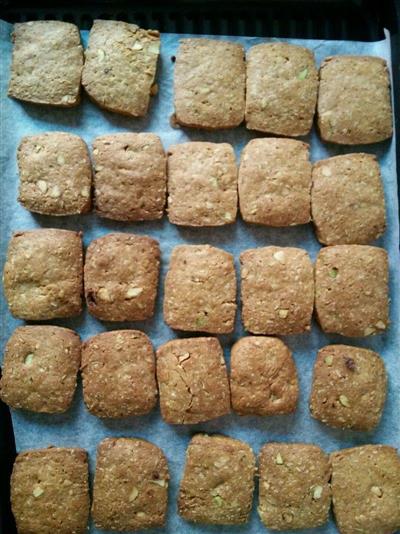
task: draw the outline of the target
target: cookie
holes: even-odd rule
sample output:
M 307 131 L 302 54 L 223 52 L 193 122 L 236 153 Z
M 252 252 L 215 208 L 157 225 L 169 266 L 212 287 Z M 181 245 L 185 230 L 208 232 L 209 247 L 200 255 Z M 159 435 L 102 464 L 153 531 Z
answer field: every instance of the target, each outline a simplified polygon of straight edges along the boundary
M 222 525 L 233 525 L 247 522 L 251 511 L 254 488 L 255 464 L 255 457 L 250 447 L 242 441 L 219 435 L 209 436 L 205 434 L 197 434 L 192 439 L 188 446 L 183 477 L 180 484 L 178 503 L 178 512 L 185 520 L 198 523 Z
M 160 262 L 160 251 L 158 242 L 150 237 L 131 234 L 113 233 L 99 238 L 92 241 L 87 250 L 84 272 L 85 292 L 87 305 L 90 313 L 99 319 L 106 321 L 137 321 L 149 319 L 154 315 L 155 301 L 157 292 Z
M 313 267 L 310 259 L 306 251 L 298 248 L 270 246 L 246 250 L 240 254 L 241 270 L 242 321 L 246 330 L 254 334 L 276 334 L 280 335 L 301 333 L 310 330 L 314 298 L 314 288 Z
M 320 79 L 317 110 L 318 114 L 318 125 L 321 137 L 324 141 L 347 145 L 368 144 L 385 140 L 392 136 L 392 116 L 389 75 L 386 62 L 383 58 L 366 56 L 339 56 L 326 57 L 320 68 L 319 75 Z
M 257 415 L 262 416 L 293 413 L 296 409 L 299 391 L 296 366 L 291 353 L 287 346 L 279 339 L 270 337 L 250 336 L 242 338 L 233 345 L 231 353 L 230 367 L 231 371 L 230 382 L 232 405 L 233 410 L 240 415 Z
M 176 339 L 163 344 L 157 351 L 157 378 L 160 395 L 161 414 L 165 422 L 172 424 L 194 424 L 210 420 L 230 413 L 230 394 L 228 377 L 222 348 L 217 338 L 198 338 Z
M 166 198 L 166 158 L 160 138 L 156 135 L 151 133 L 119 133 L 97 137 L 93 143 L 93 156 L 95 168 L 94 185 L 96 211 L 99 216 L 111 219 L 125 221 L 140 221 L 160 219 L 163 215 Z
M 21 100 L 37 104 L 45 104 L 55 106 L 70 107 L 79 104 L 80 98 L 80 86 L 83 63 L 83 49 L 81 45 L 79 29 L 76 25 L 65 22 L 53 20 L 42 20 L 15 24 L 12 35 L 13 47 L 12 62 L 8 92 L 8 96 Z
M 344 429 L 348 428 L 361 431 L 369 431 L 376 427 L 382 415 L 386 396 L 387 381 L 385 367 L 383 360 L 376 352 L 362 348 L 343 345 L 332 345 L 322 348 L 319 352 L 315 363 L 310 403 L 310 410 L 313 417 L 330 426 Z
M 178 124 L 185 126 L 210 130 L 236 127 L 243 121 L 245 104 L 245 59 L 242 45 L 228 41 L 199 38 L 180 39 L 180 46 L 176 57 L 174 81 L 174 93 L 175 119 Z
M 189 142 L 169 147 L 168 152 L 168 216 L 171 223 L 186 226 L 219 226 L 232 223 L 236 220 L 237 206 L 237 169 L 233 147 L 226 143 Z
M 331 474 L 328 456 L 317 446 L 309 444 L 268 443 L 262 447 L 259 457 L 259 504 L 258 511 L 262 522 L 268 529 L 283 530 L 305 529 L 318 527 L 327 523 L 331 500 L 331 491 L 329 482 Z
M 383 333 L 389 326 L 388 279 L 388 259 L 387 252 L 382 248 L 363 245 L 337 245 L 321 249 L 317 258 L 315 266 L 315 304 L 317 319 L 323 331 L 327 333 L 335 333 L 351 337 L 366 336 Z
M 117 330 L 96 335 L 84 342 L 82 349 L 82 376 L 84 401 L 90 413 L 99 417 L 106 417 L 113 418 L 147 414 L 155 407 L 157 396 L 157 388 L 155 376 L 155 364 L 154 353 L 150 339 L 142 332 L 135 330 Z
M 78 448 L 51 448 L 24 451 L 18 455 L 15 461 L 11 478 L 11 506 L 16 521 L 17 529 L 20 534 L 55 534 L 84 534 L 87 530 L 90 503 L 88 475 L 88 462 L 86 450 Z
M 167 461 L 161 449 L 149 442 L 141 439 L 129 438 L 108 438 L 100 442 L 97 453 L 97 460 L 93 492 L 92 515 L 95 526 L 100 529 L 126 531 L 160 527 L 164 526 L 167 511 L 169 475 Z
M 312 217 L 318 239 L 322 243 L 326 245 L 347 244 L 367 244 L 381 236 L 385 230 L 386 222 L 384 193 L 379 164 L 375 156 L 370 154 L 358 153 L 337 156 L 317 162 L 313 165 L 312 178 Z
M 239 169 L 239 193 L 240 209 L 243 220 L 247 222 L 271 226 L 289 226 L 308 223 L 310 219 L 311 164 L 309 160 L 309 145 L 298 140 L 275 138 L 258 138 L 250 141 L 243 150 Z
M 20 231 L 13 234 L 8 246 L 7 257 L 4 267 L 3 279 L 5 296 L 12 314 L 19 319 L 30 320 L 46 320 L 76 316 L 80 314 L 82 309 L 82 279 L 83 263 L 82 242 L 80 233 L 72 231 L 56 229 L 39 229 L 28 231 Z
M 284 43 L 261 43 L 250 48 L 247 54 L 246 109 L 245 113 L 246 125 L 248 129 L 279 135 L 296 137 L 308 134 L 311 129 L 317 100 L 318 76 L 313 52 L 307 48 Z
M 95 20 L 90 31 L 88 47 L 85 53 L 85 63 L 82 74 L 82 85 L 91 99 L 102 108 L 111 111 L 134 117 L 140 117 L 147 114 L 150 98 L 155 77 L 160 48 L 160 37 L 158 31 L 141 29 L 137 25 L 115 20 Z
M 71 215 L 89 212 L 91 205 L 91 163 L 85 142 L 78 136 L 62 132 L 49 132 L 44 134 L 24 137 L 19 145 L 17 155 L 20 179 L 18 201 L 28 210 L 37 213 L 49 215 Z
M 81 344 L 79 336 L 71 330 L 55 326 L 26 326 L 17 328 L 9 339 L 5 348 L 0 387 L 0 396 L 5 403 L 14 408 L 46 413 L 59 413 L 64 412 L 70 407 L 76 387 L 77 377 L 81 359 Z
M 171 328 L 186 331 L 195 331 L 219 334 L 232 332 L 234 328 L 234 323 L 236 311 L 236 277 L 233 256 L 223 250 L 207 245 L 182 245 L 175 247 L 171 255 L 169 269 L 165 278 L 164 297 L 164 320 Z
M 342 534 L 354 534 L 358 533 L 369 534 L 394 533 L 400 529 L 400 458 L 395 448 L 383 445 L 367 445 L 343 450 L 331 454 L 333 510 L 337 526 Z

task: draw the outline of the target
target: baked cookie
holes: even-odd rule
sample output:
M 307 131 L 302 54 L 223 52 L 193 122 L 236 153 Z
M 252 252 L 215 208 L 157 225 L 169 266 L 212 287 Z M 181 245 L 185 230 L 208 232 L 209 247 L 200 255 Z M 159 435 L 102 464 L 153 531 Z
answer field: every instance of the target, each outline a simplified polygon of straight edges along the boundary
M 318 98 L 318 125 L 321 137 L 324 141 L 347 145 L 368 144 L 385 140 L 392 136 L 392 116 L 389 75 L 386 61 L 380 57 L 341 55 L 326 58 L 320 68 L 319 76 L 320 80 Z
M 153 347 L 149 338 L 142 332 L 135 330 L 116 330 L 95 335 L 83 343 L 82 350 L 82 376 L 84 401 L 91 414 L 101 417 L 123 417 L 146 414 L 155 407 L 157 396 L 157 388 L 155 376 L 155 363 Z
M 18 533 L 23 534 L 72 534 L 84 534 L 87 530 L 90 503 L 88 475 L 88 462 L 86 450 L 78 448 L 51 448 L 24 451 L 18 455 L 15 461 L 11 478 L 11 501 L 12 511 L 16 521 Z
M 386 224 L 384 191 L 378 162 L 375 155 L 361 153 L 337 156 L 314 163 L 312 174 L 312 192 L 311 197 L 312 217 L 318 239 L 322 243 L 327 245 L 344 244 L 366 244 L 378 238 L 384 233 Z
M 317 446 L 309 444 L 268 443 L 262 447 L 259 457 L 259 505 L 258 510 L 261 520 L 268 529 L 279 530 L 308 529 L 323 525 L 327 522 L 331 501 L 331 491 L 329 482 L 331 474 L 328 456 Z
M 61 216 L 85 213 L 89 211 L 91 206 L 91 184 L 92 178 L 91 163 L 85 142 L 78 136 L 62 132 L 51 132 L 43 134 L 24 137 L 19 145 L 17 155 L 20 179 L 18 200 L 28 210 L 36 213 Z
M 247 144 L 242 152 L 239 170 L 239 193 L 240 209 L 243 220 L 247 222 L 279 227 L 284 226 L 290 226 L 308 223 L 310 219 L 311 164 L 309 160 L 309 145 L 298 140 L 278 138 L 260 138 L 252 140 Z
M 83 258 L 81 234 L 77 232 L 58 229 L 40 229 L 28 231 L 22 231 L 14 233 L 9 243 L 3 278 L 5 296 L 11 312 L 15 317 L 26 320 L 46 320 L 76 316 L 80 314 L 82 309 L 82 295 L 83 291 L 82 282 Z
M 389 326 L 388 277 L 388 259 L 387 252 L 382 248 L 363 245 L 337 245 L 321 249 L 317 258 L 315 266 L 315 304 L 317 319 L 323 331 L 327 333 L 335 333 L 351 337 L 366 336 L 384 332 Z
M 354 534 L 358 533 L 369 534 L 394 533 L 400 529 L 400 458 L 395 448 L 383 445 L 367 445 L 343 450 L 331 454 L 333 511 L 337 525 L 342 534 Z
M 280 335 L 300 333 L 310 330 L 314 299 L 314 288 L 313 267 L 307 252 L 298 248 L 270 246 L 246 250 L 240 254 L 241 270 L 242 321 L 246 330 L 254 334 L 276 334 Z
M 160 219 L 163 215 L 166 199 L 166 158 L 160 138 L 156 135 L 151 133 L 119 133 L 97 137 L 93 143 L 93 155 L 95 171 L 94 179 L 95 204 L 97 215 L 111 219 L 125 221 L 139 221 Z
M 135 117 L 143 116 L 147 113 L 156 71 L 160 48 L 160 37 L 158 31 L 141 29 L 137 25 L 115 20 L 95 20 L 90 31 L 88 47 L 85 53 L 85 63 L 82 74 L 82 84 L 91 99 L 103 109 Z
M 174 90 L 175 119 L 177 123 L 186 126 L 211 130 L 236 127 L 243 121 L 245 104 L 245 57 L 242 45 L 228 41 L 198 38 L 181 39 L 175 65 Z
M 232 405 L 233 410 L 240 415 L 257 415 L 262 416 L 291 413 L 296 410 L 299 390 L 297 376 L 296 366 L 291 353 L 287 346 L 280 339 L 269 337 L 250 336 L 239 339 L 232 347 L 230 365 L 231 372 L 230 377 L 230 382 Z
M 55 326 L 26 326 L 17 328 L 9 339 L 5 348 L 0 387 L 0 396 L 5 403 L 14 408 L 30 410 L 35 412 L 54 413 L 64 412 L 70 407 L 77 383 L 77 376 L 81 359 L 81 344 L 79 336 L 71 330 Z
M 263 43 L 251 47 L 247 54 L 246 108 L 245 115 L 247 128 L 272 134 L 297 137 L 308 134 L 311 129 L 317 100 L 318 76 L 313 52 L 307 48 L 284 43 Z
M 252 450 L 245 442 L 219 435 L 209 436 L 205 434 L 196 434 L 188 445 L 185 468 L 179 491 L 178 506 L 178 513 L 187 521 L 210 524 L 241 524 L 247 522 L 251 511 L 254 488 L 255 464 L 255 458 Z
M 158 242 L 150 237 L 131 234 L 112 233 L 92 241 L 87 250 L 84 272 L 85 292 L 87 305 L 90 313 L 99 319 L 106 321 L 138 321 L 153 317 L 157 292 L 160 263 L 160 251 Z
M 157 378 L 160 395 L 160 406 L 163 419 L 169 424 L 195 424 L 225 415 L 230 412 L 230 394 L 228 377 L 222 348 L 218 339 L 214 338 L 200 338 L 175 339 L 164 344 L 157 351 Z
M 370 350 L 356 347 L 341 345 L 332 345 L 322 348 L 319 352 L 315 363 L 310 405 L 310 410 L 313 417 L 330 426 L 334 427 L 365 431 L 372 430 L 379 422 L 385 404 L 387 380 L 384 362 L 378 354 Z
M 100 529 L 126 531 L 137 530 L 148 528 L 162 527 L 165 523 L 167 508 L 169 475 L 167 461 L 161 449 L 149 442 L 141 439 L 129 438 L 109 438 L 102 441 L 98 447 L 96 468 L 93 492 L 92 515 L 96 527 Z
M 188 142 L 169 147 L 168 152 L 168 216 L 171 223 L 179 225 L 192 226 L 219 226 L 232 223 L 236 220 L 237 206 L 237 169 L 233 147 L 226 143 Z
M 11 73 L 8 89 L 8 96 L 21 100 L 37 104 L 46 104 L 55 106 L 70 107 L 79 104 L 80 98 L 80 86 L 83 63 L 83 49 L 81 45 L 79 29 L 75 24 L 59 21 L 41 20 L 15 24 L 12 36 L 13 46 Z
M 164 299 L 164 320 L 171 328 L 186 331 L 195 331 L 219 334 L 232 332 L 234 328 L 234 323 L 236 311 L 236 277 L 233 256 L 225 251 L 208 245 L 181 245 L 174 248 L 170 260 L 169 269 L 165 278 Z

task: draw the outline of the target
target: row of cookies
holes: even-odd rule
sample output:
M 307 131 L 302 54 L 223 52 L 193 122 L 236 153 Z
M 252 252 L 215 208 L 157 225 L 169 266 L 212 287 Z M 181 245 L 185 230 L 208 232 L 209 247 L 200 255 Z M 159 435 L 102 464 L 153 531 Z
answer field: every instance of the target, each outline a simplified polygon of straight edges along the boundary
M 259 477 L 258 514 L 265 527 L 276 530 L 289 530 L 319 527 L 327 523 L 331 504 L 338 529 L 343 534 L 359 532 L 388 533 L 400 529 L 400 458 L 395 448 L 384 445 L 367 445 L 337 451 L 328 455 L 314 444 L 268 442 L 260 450 L 257 469 L 254 452 L 245 442 L 221 435 L 196 434 L 188 445 L 184 470 L 180 483 L 177 507 L 179 515 L 187 521 L 203 524 L 234 525 L 246 523 L 250 517 L 255 486 L 255 474 Z M 167 518 L 169 475 L 167 459 L 159 447 L 141 438 L 106 438 L 98 445 L 91 514 L 95 527 L 107 530 L 129 531 L 164 526 Z M 19 532 L 77 534 L 86 532 L 90 509 L 87 452 L 81 448 L 52 448 L 23 451 L 16 457 L 11 480 L 11 503 Z
M 92 169 L 86 144 L 79 136 L 61 132 L 52 132 L 23 138 L 18 149 L 18 163 L 20 178 L 19 201 L 27 209 L 33 212 L 51 215 L 68 215 L 84 213 L 90 210 L 92 185 L 96 212 L 100 216 L 114 220 L 131 221 L 155 220 L 162 218 L 166 202 L 169 220 L 172 224 L 195 227 L 228 225 L 236 221 L 238 201 L 243 221 L 275 227 L 299 225 L 313 221 L 319 241 L 324 244 L 365 244 L 379 237 L 385 230 L 385 202 L 379 164 L 372 154 L 358 153 L 336 156 L 311 164 L 309 160 L 309 145 L 300 141 L 281 138 L 261 138 L 250 141 L 243 150 L 239 167 L 237 169 L 233 147 L 226 143 L 188 142 L 169 147 L 166 158 L 159 136 L 151 133 L 121 133 L 97 137 L 93 142 L 94 179 L 92 184 Z
M 24 326 L 16 329 L 6 344 L 0 388 L 0 398 L 11 407 L 42 413 L 62 413 L 70 407 L 76 387 L 77 372 L 81 369 L 84 401 L 90 413 L 98 417 L 113 418 L 143 415 L 148 413 L 155 407 L 159 393 L 162 418 L 169 424 L 195 424 L 226 415 L 233 409 L 239 415 L 269 416 L 294 413 L 297 406 L 299 391 L 296 364 L 288 347 L 279 338 L 255 336 L 243 337 L 234 344 L 231 350 L 229 378 L 220 341 L 215 338 L 200 337 L 171 340 L 158 348 L 155 357 L 151 341 L 143 332 L 135 330 L 118 330 L 98 334 L 81 343 L 78 335 L 69 329 L 53 326 Z M 319 351 L 315 364 L 310 399 L 310 411 L 314 418 L 330 426 L 365 431 L 375 428 L 381 417 L 386 399 L 387 379 L 384 362 L 378 354 L 370 350 L 346 345 L 329 345 Z
M 82 294 L 84 289 L 88 311 L 102 321 L 141 321 L 153 317 L 159 282 L 160 250 L 158 242 L 150 237 L 124 233 L 112 233 L 93 240 L 88 247 L 84 266 L 81 234 L 72 231 L 55 229 L 40 229 L 14 233 L 9 244 L 3 278 L 5 296 L 12 314 L 18 318 L 28 320 L 48 320 L 79 315 L 82 310 Z M 268 246 L 246 250 L 240 254 L 242 320 L 246 330 L 254 334 L 285 335 L 310 331 L 313 309 L 323 331 L 353 337 L 366 336 L 384 332 L 389 324 L 388 273 L 388 254 L 383 248 L 361 245 L 338 245 L 321 248 L 314 267 L 308 253 L 301 248 Z M 224 250 L 208 245 L 180 245 L 173 248 L 164 285 L 164 320 L 171 328 L 182 331 L 221 334 L 233 332 L 237 308 L 237 281 L 233 256 Z
M 313 52 L 307 48 L 279 42 L 258 44 L 250 48 L 246 59 L 243 45 L 229 41 L 199 38 L 181 39 L 178 55 L 171 58 L 175 64 L 174 90 L 175 122 L 184 126 L 207 129 L 233 128 L 245 120 L 247 128 L 276 135 L 293 136 L 304 136 L 311 130 L 316 106 L 318 113 L 318 126 L 323 140 L 343 144 L 366 144 L 384 140 L 392 136 L 392 116 L 389 75 L 385 60 L 379 57 L 357 56 L 335 56 L 324 59 L 318 75 Z M 144 116 L 147 112 L 151 94 L 158 92 L 154 84 L 160 48 L 160 37 L 157 31 L 142 29 L 135 25 L 119 21 L 95 20 L 90 33 L 85 58 L 78 29 L 75 25 L 58 21 L 39 21 L 16 24 L 13 33 L 14 48 L 8 95 L 30 102 L 60 106 L 78 105 L 81 82 L 90 98 L 104 109 L 132 116 Z

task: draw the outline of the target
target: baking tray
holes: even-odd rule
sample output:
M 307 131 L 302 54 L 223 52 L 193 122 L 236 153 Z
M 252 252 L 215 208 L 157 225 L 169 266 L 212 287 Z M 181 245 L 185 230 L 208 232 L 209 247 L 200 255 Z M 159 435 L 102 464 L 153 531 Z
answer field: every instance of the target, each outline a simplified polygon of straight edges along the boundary
M 81 3 L 71 1 L 63 2 L 44 1 L 33 3 L 28 1 L 0 0 L 0 18 L 12 22 L 43 19 L 55 19 L 74 22 L 82 29 L 90 29 L 93 19 L 98 18 L 122 20 L 136 23 L 141 26 L 157 28 L 162 32 L 232 35 L 249 35 L 267 37 L 377 41 L 384 37 L 384 28 L 388 29 L 391 35 L 394 97 L 394 112 L 396 127 L 400 128 L 400 64 L 400 1 L 348 0 L 301 0 L 249 1 L 231 0 L 227 2 L 211 0 L 203 0 L 156 2 L 88 1 Z M 14 534 L 16 531 L 9 504 L 9 479 L 15 455 L 15 445 L 9 409 L 0 401 L 0 534 Z M 400 141 L 397 135 L 397 164 L 400 165 Z

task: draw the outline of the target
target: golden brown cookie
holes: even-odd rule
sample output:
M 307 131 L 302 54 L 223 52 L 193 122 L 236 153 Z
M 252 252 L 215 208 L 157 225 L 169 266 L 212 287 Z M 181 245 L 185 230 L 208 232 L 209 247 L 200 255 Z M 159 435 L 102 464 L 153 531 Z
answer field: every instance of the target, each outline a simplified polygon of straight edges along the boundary
M 40 230 L 22 231 L 14 233 L 9 243 L 3 278 L 5 295 L 11 312 L 17 318 L 28 320 L 47 320 L 58 318 L 72 317 L 81 314 L 83 286 L 82 288 L 83 261 L 82 242 L 80 233 L 72 231 L 56 229 L 38 229 Z
M 162 417 L 167 423 L 176 424 L 193 424 L 216 418 L 230 413 L 230 394 L 228 377 L 222 348 L 217 338 L 198 338 L 177 339 L 167 342 L 157 350 L 157 378 L 160 395 L 160 404 Z
M 96 468 L 93 492 L 92 515 L 95 526 L 100 529 L 126 531 L 138 530 L 164 526 L 167 512 L 169 475 L 167 461 L 162 451 L 155 445 L 145 440 L 132 438 L 109 438 L 102 441 L 98 447 Z
M 252 449 L 245 442 L 219 435 L 209 436 L 205 434 L 197 434 L 192 439 L 188 447 L 184 472 L 180 486 L 178 502 L 178 512 L 185 520 L 200 523 L 221 525 L 228 524 L 232 525 L 244 523 L 248 521 L 252 505 L 254 487 L 255 459 Z

